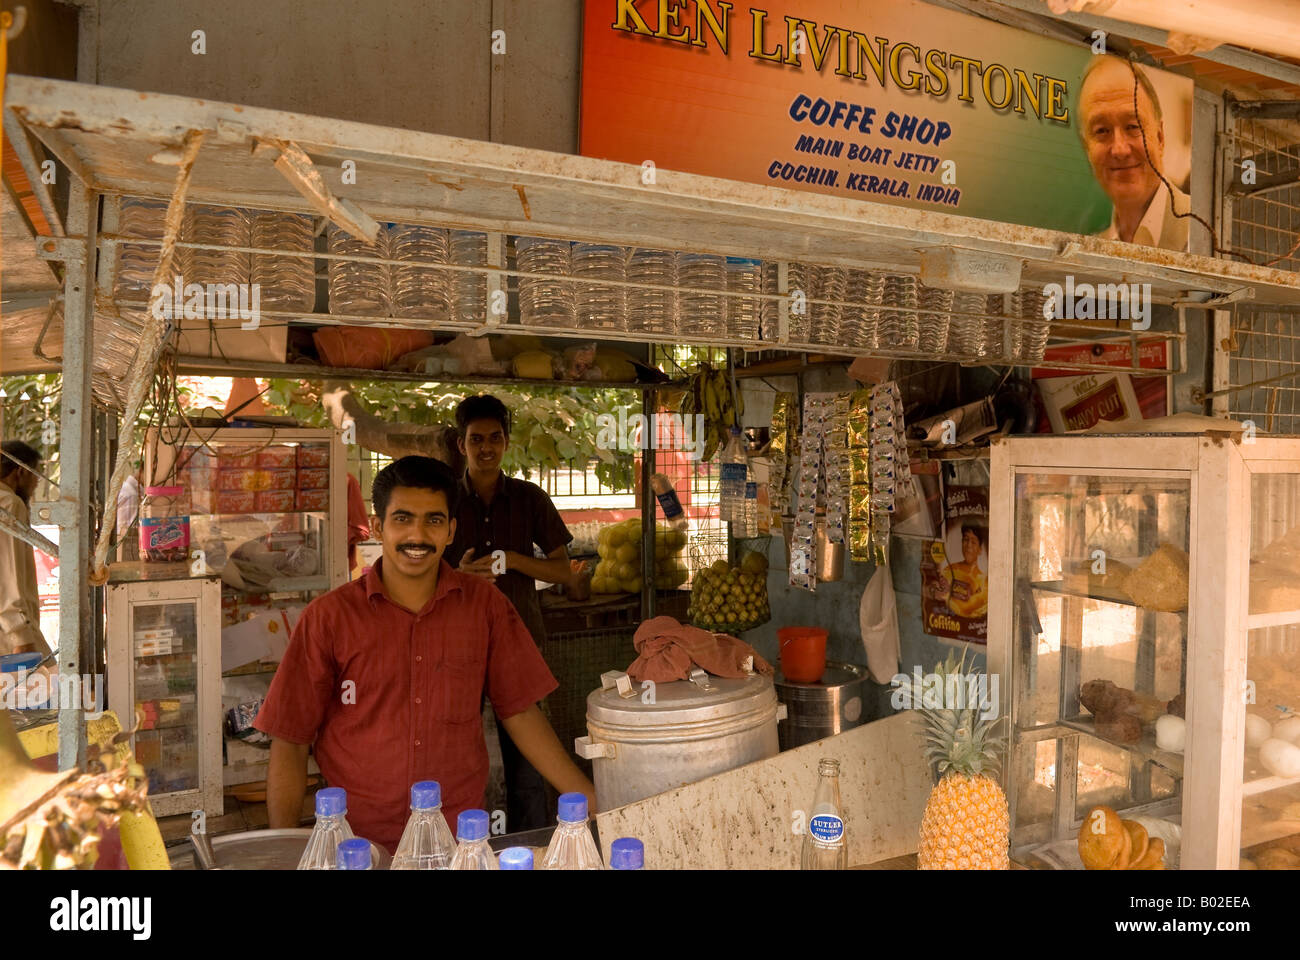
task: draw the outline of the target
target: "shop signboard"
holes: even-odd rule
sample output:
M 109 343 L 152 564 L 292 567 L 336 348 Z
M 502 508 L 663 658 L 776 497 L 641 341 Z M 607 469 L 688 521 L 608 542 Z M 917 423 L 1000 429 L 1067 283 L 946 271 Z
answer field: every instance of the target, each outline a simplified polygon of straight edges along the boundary
M 1123 239 L 1185 250 L 1189 220 L 1169 215 L 1168 206 L 1184 204 L 1191 164 L 1192 80 L 1146 67 L 1139 78 L 1126 62 L 1104 52 L 1104 37 L 1073 45 L 914 0 L 775 0 L 746 4 L 709 0 L 585 0 L 580 153 L 639 165 L 649 186 L 657 169 L 667 169 L 1085 234 L 1113 234 Z M 1135 86 L 1140 124 L 1129 116 Z M 1167 186 L 1153 173 L 1160 166 Z

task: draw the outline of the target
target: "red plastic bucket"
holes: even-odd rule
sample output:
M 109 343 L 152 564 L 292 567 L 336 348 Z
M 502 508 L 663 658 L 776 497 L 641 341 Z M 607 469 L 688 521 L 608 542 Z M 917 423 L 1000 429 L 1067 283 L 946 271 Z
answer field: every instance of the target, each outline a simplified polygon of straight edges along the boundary
M 778 629 L 779 653 L 780 668 L 786 680 L 795 683 L 817 683 L 825 671 L 828 631 L 823 628 L 795 626 Z

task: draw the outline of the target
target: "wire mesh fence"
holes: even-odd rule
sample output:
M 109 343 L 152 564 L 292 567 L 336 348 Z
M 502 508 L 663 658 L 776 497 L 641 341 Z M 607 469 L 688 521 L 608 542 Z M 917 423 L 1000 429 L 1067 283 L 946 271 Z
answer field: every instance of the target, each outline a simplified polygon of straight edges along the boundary
M 1283 270 L 1300 271 L 1300 141 L 1300 125 L 1293 121 L 1264 118 L 1233 111 L 1234 120 L 1225 139 L 1227 153 L 1225 203 L 1231 228 L 1231 248 L 1253 261 Z M 1218 343 L 1218 363 L 1227 365 L 1227 382 L 1218 388 L 1227 391 L 1227 413 L 1234 418 L 1253 421 L 1260 430 L 1271 433 L 1300 433 L 1300 307 L 1279 309 L 1237 304 L 1232 311 L 1228 336 Z

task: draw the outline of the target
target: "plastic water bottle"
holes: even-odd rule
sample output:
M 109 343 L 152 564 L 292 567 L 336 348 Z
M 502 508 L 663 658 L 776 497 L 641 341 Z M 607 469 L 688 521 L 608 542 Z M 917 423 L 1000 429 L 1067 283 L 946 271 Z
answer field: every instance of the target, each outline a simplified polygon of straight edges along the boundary
M 251 282 L 259 286 L 260 305 L 270 309 L 311 312 L 315 304 L 315 260 L 310 257 L 293 257 L 259 253 L 251 255 Z M 314 250 L 314 224 L 311 216 L 275 211 L 251 210 L 251 246 L 311 254 Z
M 152 288 L 154 274 L 160 257 L 160 247 L 156 245 L 137 245 L 123 242 L 118 249 L 118 260 L 114 288 L 115 298 L 147 300 Z M 119 235 L 162 240 L 167 202 L 125 197 L 121 202 L 118 231 Z M 177 247 L 173 261 L 173 272 L 185 276 L 189 250 Z
M 745 493 L 743 511 L 743 527 L 742 536 L 748 538 L 758 537 L 758 508 L 757 489 L 758 485 L 752 468 L 747 468 L 747 478 L 745 486 Z
M 885 279 L 881 319 L 879 330 L 879 347 L 889 349 L 914 349 L 918 346 L 919 332 L 917 315 L 919 279 L 910 275 L 887 275 Z
M 722 454 L 719 491 L 719 519 L 732 524 L 732 536 L 741 536 L 744 520 L 744 503 L 747 478 L 747 461 L 740 429 L 734 425 L 730 430 L 730 436 Z
M 760 300 L 748 295 L 760 292 L 762 283 L 761 262 L 755 259 L 728 257 L 726 261 L 727 273 L 727 288 L 730 293 L 743 295 L 727 298 L 727 337 L 746 340 L 757 340 L 759 336 L 760 312 Z
M 810 318 L 809 329 L 812 342 L 824 344 L 838 345 L 840 341 L 843 307 L 847 292 L 847 272 L 845 268 L 830 266 L 817 266 L 812 268 L 813 298 L 830 302 L 809 305 Z
M 411 813 L 399 843 L 390 870 L 426 870 L 449 869 L 456 850 L 456 844 L 442 811 L 439 782 L 434 781 L 420 781 L 411 786 Z
M 819 763 L 819 779 L 809 820 L 805 831 L 801 855 L 801 868 L 807 870 L 841 870 L 847 868 L 847 839 L 840 800 L 839 782 L 839 761 L 831 759 L 822 759 Z
M 919 330 L 918 343 L 919 350 L 930 355 L 947 354 L 950 336 L 951 314 L 954 296 L 953 291 L 920 285 L 918 304 L 920 309 L 933 312 L 919 314 L 918 321 Z
M 684 335 L 697 336 L 717 336 L 725 330 L 726 307 L 723 296 L 706 292 L 710 290 L 725 291 L 727 283 L 725 258 L 716 255 L 692 253 L 681 253 L 678 262 L 679 302 L 679 332 Z
M 553 280 L 530 277 L 519 277 L 519 306 L 521 323 L 528 325 L 566 327 L 571 328 L 577 326 L 574 285 L 569 279 L 572 272 L 572 245 L 569 241 L 529 237 L 515 237 L 514 244 L 517 269 L 522 272 L 544 274 L 557 277 Z
M 486 322 L 487 298 L 487 281 L 485 271 L 455 271 L 452 283 L 452 302 L 454 319 L 459 322 L 482 323 Z M 474 231 L 452 230 L 449 237 L 451 261 L 454 265 L 483 268 L 487 266 L 487 234 Z
M 346 819 L 346 794 L 343 788 L 324 788 L 315 793 L 315 809 L 316 821 L 297 869 L 302 870 L 336 870 L 337 851 L 340 843 L 355 837 Z
M 487 840 L 488 834 L 489 818 L 486 811 L 478 809 L 462 811 L 458 816 L 457 829 L 457 847 L 450 866 L 451 870 L 495 870 L 499 869 L 496 857 L 491 850 Z
M 628 283 L 651 285 L 659 289 L 629 287 L 627 295 L 628 329 L 656 333 L 676 333 L 678 329 L 678 295 L 675 289 L 678 285 L 678 256 L 675 251 L 635 249 L 631 252 L 627 268 Z
M 558 802 L 558 824 L 541 863 L 541 869 L 551 870 L 560 869 L 599 870 L 604 868 L 599 851 L 588 825 L 588 808 L 586 796 L 580 793 L 565 793 L 560 796 Z
M 572 253 L 572 272 L 575 282 L 578 323 L 585 328 L 623 331 L 628 329 L 627 287 L 585 283 L 586 279 L 627 282 L 627 249 L 616 245 L 575 242 Z
M 679 498 L 670 479 L 664 473 L 654 473 L 651 479 L 651 486 L 663 511 L 665 520 L 673 529 L 684 532 L 688 529 L 689 525 Z
M 611 846 L 609 869 L 618 870 L 639 870 L 644 868 L 644 848 L 642 842 L 635 838 L 626 837 L 616 839 Z
M 379 316 L 391 316 L 389 293 L 390 287 L 390 269 L 388 264 L 331 259 L 327 267 L 330 313 L 335 314 L 349 314 Z M 357 239 L 331 221 L 328 230 L 328 253 L 341 256 L 389 259 L 389 233 L 387 224 L 381 223 L 374 243 Z
M 361 838 L 352 838 L 339 843 L 336 854 L 336 870 L 372 870 L 372 856 L 371 845 L 369 841 Z
M 499 870 L 534 870 L 534 857 L 531 849 L 526 847 L 510 847 L 499 854 Z
M 391 267 L 391 301 L 393 313 L 396 317 L 445 320 L 451 317 L 450 271 L 434 269 L 420 264 L 447 264 L 449 259 L 449 241 L 446 229 L 422 224 L 395 224 L 390 233 L 389 244 L 390 258 L 398 262 Z
M 182 233 L 186 242 L 215 245 L 222 247 L 249 247 L 251 243 L 251 222 L 248 211 L 237 207 L 193 204 L 187 206 Z M 212 284 L 248 284 L 250 280 L 250 254 L 242 250 L 222 249 L 190 249 L 185 283 Z

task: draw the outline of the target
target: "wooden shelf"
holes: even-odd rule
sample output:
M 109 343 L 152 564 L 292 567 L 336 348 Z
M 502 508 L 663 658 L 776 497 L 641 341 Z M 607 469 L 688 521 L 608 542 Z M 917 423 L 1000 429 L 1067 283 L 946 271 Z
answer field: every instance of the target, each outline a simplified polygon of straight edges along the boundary
M 1247 619 L 1247 629 L 1252 630 L 1270 627 L 1285 626 L 1300 624 L 1300 609 L 1290 611 L 1280 611 L 1249 615 Z
M 1294 785 L 1300 784 L 1300 777 L 1291 777 L 1267 776 L 1243 782 L 1243 795 L 1249 796 L 1264 793 Z
M 1062 596 L 1092 600 L 1135 607 L 1151 613 L 1169 613 L 1182 617 L 1186 617 L 1186 609 L 1178 611 L 1162 611 L 1137 604 L 1129 598 L 1120 594 L 1106 595 L 1085 592 L 1069 589 L 1064 581 L 1039 581 L 1031 583 L 1031 587 L 1037 590 Z

